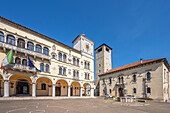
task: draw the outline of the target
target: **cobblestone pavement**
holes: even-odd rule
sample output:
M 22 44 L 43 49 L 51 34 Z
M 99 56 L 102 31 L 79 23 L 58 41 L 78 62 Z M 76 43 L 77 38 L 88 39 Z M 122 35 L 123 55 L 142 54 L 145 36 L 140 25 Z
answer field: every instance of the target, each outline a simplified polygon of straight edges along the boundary
M 8 101 L 0 101 L 0 113 L 170 113 L 170 103 L 151 102 L 143 103 L 122 103 L 114 102 L 111 100 L 105 100 L 101 98 L 98 98 L 94 99 L 73 99 L 53 100 L 32 100 L 16 101 L 12 100 Z

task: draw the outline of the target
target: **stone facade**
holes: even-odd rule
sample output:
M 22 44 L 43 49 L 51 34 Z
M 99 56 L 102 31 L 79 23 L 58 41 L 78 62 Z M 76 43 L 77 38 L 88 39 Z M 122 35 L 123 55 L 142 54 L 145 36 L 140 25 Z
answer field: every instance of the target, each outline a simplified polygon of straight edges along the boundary
M 5 57 L 11 48 L 13 52 L 14 63 L 4 67 L 4 69 L 0 71 L 0 95 L 6 97 L 10 96 L 23 95 L 29 95 L 36 96 L 40 95 L 47 96 L 82 96 L 86 94 L 88 88 L 88 95 L 94 96 L 94 55 L 93 51 L 94 47 L 94 42 L 87 38 L 84 34 L 80 34 L 73 42 L 74 46 L 73 48 L 55 40 L 50 38 L 30 29 L 13 22 L 2 17 L 0 17 L 0 64 Z M 35 69 L 37 68 L 32 68 L 27 65 L 27 54 L 33 62 L 36 67 L 42 71 L 40 72 Z

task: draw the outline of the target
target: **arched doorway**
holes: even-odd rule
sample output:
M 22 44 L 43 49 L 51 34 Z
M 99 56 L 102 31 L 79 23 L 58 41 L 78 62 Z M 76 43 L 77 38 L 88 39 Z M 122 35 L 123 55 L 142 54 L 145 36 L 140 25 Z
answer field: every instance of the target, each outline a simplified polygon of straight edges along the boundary
M 0 97 L 2 97 L 4 92 L 4 87 L 3 78 L 1 74 L 0 77 Z
M 81 88 L 79 83 L 75 81 L 73 83 L 72 81 L 70 92 L 70 96 L 80 96 L 80 88 Z
M 62 80 L 58 80 L 56 83 L 56 87 L 55 89 L 56 91 L 55 92 L 56 96 L 67 96 L 68 94 L 68 85 L 66 81 L 61 79 Z
M 45 77 L 41 77 L 37 79 L 36 84 L 36 95 L 39 96 L 52 96 L 52 81 L 48 78 Z
M 91 95 L 90 90 L 91 92 L 91 87 L 89 83 L 84 83 L 83 86 L 84 88 L 83 93 L 84 91 L 83 96 L 90 96 Z
M 18 80 L 16 86 L 16 94 L 29 94 L 29 82 L 27 80 L 23 79 L 22 80 Z
M 28 76 L 24 74 L 15 74 L 10 77 L 10 81 L 9 86 L 10 96 L 25 96 L 32 95 L 32 81 L 29 76 Z

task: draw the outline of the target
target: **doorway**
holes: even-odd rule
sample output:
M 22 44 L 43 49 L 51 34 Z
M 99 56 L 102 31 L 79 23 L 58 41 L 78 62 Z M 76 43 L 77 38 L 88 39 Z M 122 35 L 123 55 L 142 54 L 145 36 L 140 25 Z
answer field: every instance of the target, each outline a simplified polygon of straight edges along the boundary
M 56 96 L 61 96 L 61 87 L 56 87 Z
M 119 88 L 119 97 L 123 97 L 124 96 L 123 93 L 123 88 Z
M 16 94 L 29 94 L 29 82 L 26 80 L 20 80 L 17 82 L 16 89 Z

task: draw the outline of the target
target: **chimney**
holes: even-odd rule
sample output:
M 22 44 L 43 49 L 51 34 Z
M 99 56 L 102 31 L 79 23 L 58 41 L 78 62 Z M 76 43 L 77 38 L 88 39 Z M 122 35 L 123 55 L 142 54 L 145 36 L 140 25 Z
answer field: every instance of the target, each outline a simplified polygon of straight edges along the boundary
M 142 59 L 141 57 L 140 62 L 142 65 Z

